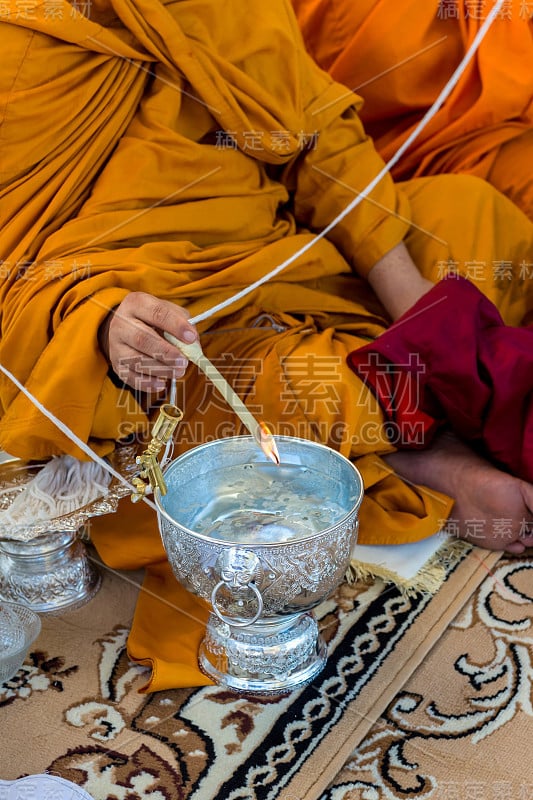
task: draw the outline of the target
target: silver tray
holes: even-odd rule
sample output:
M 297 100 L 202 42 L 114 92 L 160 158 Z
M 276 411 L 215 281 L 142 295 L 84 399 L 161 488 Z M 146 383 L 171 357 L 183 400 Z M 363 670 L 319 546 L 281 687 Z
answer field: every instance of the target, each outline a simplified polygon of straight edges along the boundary
M 27 526 L 16 526 L 12 528 L 0 527 L 0 540 L 29 541 L 41 535 L 61 531 L 78 531 L 92 517 L 115 512 L 120 499 L 128 495 L 132 490 L 117 478 L 113 477 L 106 494 L 70 513 L 50 519 L 40 520 Z M 13 458 L 0 464 L 0 510 L 6 510 L 25 487 L 47 463 L 26 461 Z M 138 450 L 135 445 L 124 445 L 106 458 L 111 467 L 130 483 L 133 477 L 138 474 L 139 468 L 135 461 Z

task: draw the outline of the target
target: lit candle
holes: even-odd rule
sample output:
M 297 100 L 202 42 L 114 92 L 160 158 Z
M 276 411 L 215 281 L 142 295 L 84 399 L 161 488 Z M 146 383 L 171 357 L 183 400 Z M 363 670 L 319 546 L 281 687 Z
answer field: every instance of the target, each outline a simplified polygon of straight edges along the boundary
M 175 346 L 193 363 L 198 367 L 213 384 L 260 446 L 265 454 L 276 464 L 280 461 L 274 438 L 265 426 L 258 422 L 224 377 L 206 356 L 203 352 L 200 342 L 197 340 L 191 344 L 182 343 L 171 334 L 165 331 L 164 336 L 169 342 Z

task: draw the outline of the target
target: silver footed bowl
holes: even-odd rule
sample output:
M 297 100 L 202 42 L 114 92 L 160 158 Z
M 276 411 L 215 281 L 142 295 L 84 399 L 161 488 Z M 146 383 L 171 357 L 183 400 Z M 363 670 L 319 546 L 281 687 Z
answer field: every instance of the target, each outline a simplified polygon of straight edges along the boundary
M 323 668 L 327 652 L 311 610 L 334 592 L 344 577 L 357 536 L 357 515 L 364 491 L 361 476 L 352 463 L 331 448 L 308 440 L 281 436 L 276 438 L 281 460 L 279 467 L 266 458 L 251 435 L 215 440 L 194 448 L 170 463 L 164 471 L 167 494 L 155 493 L 162 539 L 175 576 L 185 587 L 211 604 L 212 610 L 199 656 L 200 668 L 217 683 L 244 692 L 285 692 L 309 681 Z
M 0 600 L 23 604 L 38 613 L 60 613 L 88 602 L 96 594 L 101 582 L 100 574 L 93 560 L 89 556 L 83 540 L 87 540 L 91 518 L 115 512 L 121 498 L 132 492 L 130 488 L 114 477 L 104 495 L 67 514 L 8 529 L 0 527 Z M 0 508 L 6 510 L 45 464 L 13 459 L 0 464 Z M 138 471 L 135 460 L 137 449 L 135 445 L 122 445 L 108 459 L 111 466 L 129 482 Z

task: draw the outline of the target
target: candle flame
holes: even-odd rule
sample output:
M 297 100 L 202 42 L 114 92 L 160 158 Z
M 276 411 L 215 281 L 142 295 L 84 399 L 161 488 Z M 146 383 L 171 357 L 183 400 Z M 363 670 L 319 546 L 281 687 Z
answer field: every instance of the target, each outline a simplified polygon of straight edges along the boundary
M 257 430 L 256 437 L 261 448 L 266 456 L 272 460 L 276 465 L 280 465 L 280 458 L 274 437 L 268 427 L 264 422 L 259 422 Z

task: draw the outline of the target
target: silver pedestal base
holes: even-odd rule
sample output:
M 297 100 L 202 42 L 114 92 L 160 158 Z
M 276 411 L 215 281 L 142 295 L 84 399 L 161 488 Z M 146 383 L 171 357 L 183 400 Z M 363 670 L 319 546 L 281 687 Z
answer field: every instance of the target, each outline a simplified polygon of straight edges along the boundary
M 28 542 L 5 540 L 0 542 L 0 599 L 21 603 L 39 613 L 58 612 L 81 605 L 91 599 L 99 588 L 101 579 L 99 574 L 88 558 L 85 546 L 78 538 L 77 532 L 69 531 L 41 534 Z
M 231 689 L 248 693 L 284 693 L 300 687 L 312 680 L 322 669 L 326 661 L 326 646 L 318 631 L 317 621 L 310 612 L 290 616 L 265 618 L 247 627 L 236 627 L 222 623 L 215 614 L 210 615 L 206 635 L 200 647 L 199 664 L 202 671 L 216 683 Z

